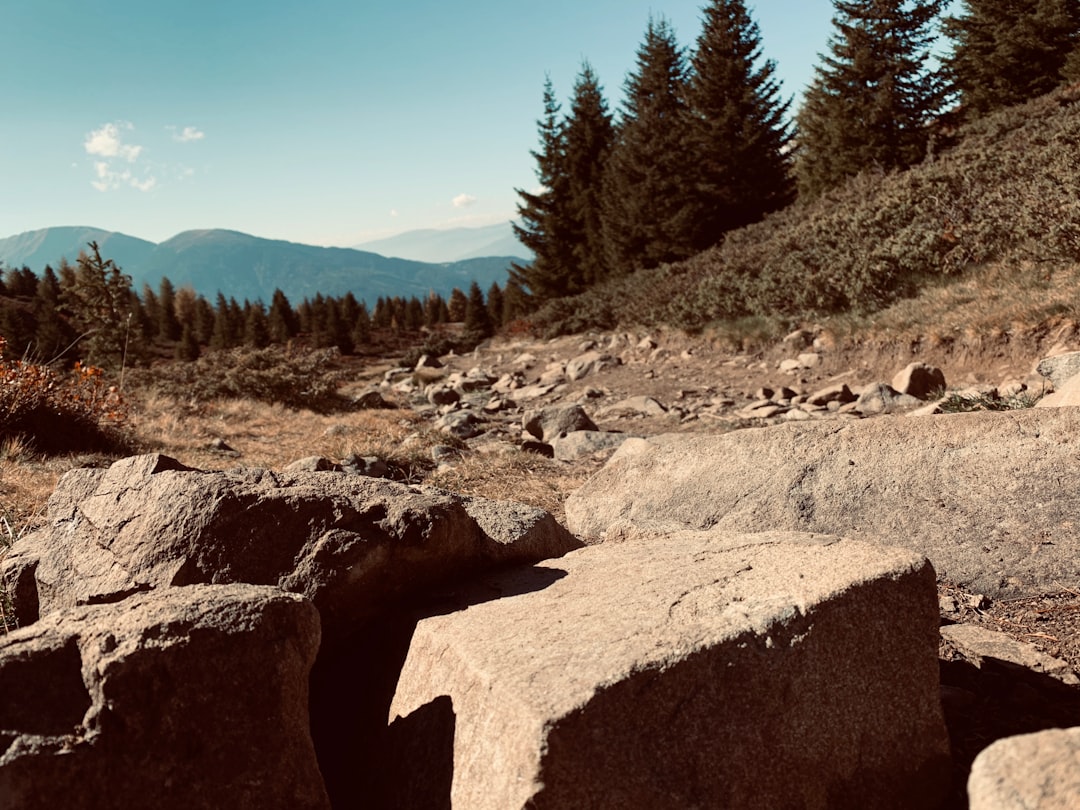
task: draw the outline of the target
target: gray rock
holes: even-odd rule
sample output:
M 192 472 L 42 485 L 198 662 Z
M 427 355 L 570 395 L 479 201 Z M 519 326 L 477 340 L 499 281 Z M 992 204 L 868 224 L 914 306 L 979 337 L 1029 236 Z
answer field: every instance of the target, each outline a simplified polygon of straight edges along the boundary
M 378 390 L 370 389 L 355 396 L 352 400 L 353 407 L 360 409 L 391 409 L 396 406 L 386 401 Z
M 1055 390 L 1051 393 L 1038 400 L 1034 407 L 1043 408 L 1075 407 L 1080 404 L 1080 375 L 1075 375 L 1070 377 L 1065 381 L 1059 384 L 1055 384 Z
M 974 761 L 968 782 L 969 810 L 1075 810 L 1080 804 L 1080 728 L 1050 730 L 1001 739 L 983 750 Z
M 924 403 L 920 400 L 912 396 L 900 393 L 885 383 L 877 382 L 864 386 L 855 404 L 855 410 L 865 415 L 887 414 L 921 407 Z
M 443 368 L 443 363 L 437 358 L 431 355 L 423 354 L 418 360 L 414 368 L 415 370 L 426 369 L 439 369 Z
M 598 410 L 596 414 L 597 419 L 609 419 L 622 416 L 662 416 L 668 413 L 668 408 L 652 397 L 646 396 L 635 396 L 627 398 Z
M 919 555 L 834 538 L 787 534 L 743 535 L 686 532 L 676 536 L 596 546 L 548 563 L 490 578 L 458 604 L 469 609 L 423 619 L 416 627 L 390 709 L 391 737 L 402 751 L 439 752 L 423 757 L 395 752 L 393 759 L 406 762 L 410 787 L 434 806 L 487 808 L 828 807 L 935 807 L 949 787 L 948 745 L 938 693 L 937 602 L 933 569 Z
M 193 471 L 162 455 L 121 460 L 107 470 L 80 470 L 63 477 L 50 501 L 47 526 L 17 541 L 3 567 L 4 577 L 32 578 L 39 606 L 17 597 L 15 608 L 23 625 L 50 611 L 80 604 L 116 601 L 135 591 L 179 585 L 236 582 L 277 586 L 310 597 L 323 614 L 324 633 L 346 632 L 351 623 L 374 616 L 403 595 L 423 593 L 427 586 L 499 564 L 556 556 L 581 545 L 542 510 L 530 509 L 530 535 L 510 544 L 495 541 L 468 515 L 473 499 L 362 476 L 243 469 L 221 472 Z M 517 505 L 502 506 L 517 515 Z
M 463 440 L 473 438 L 482 434 L 485 430 L 483 421 L 472 412 L 467 410 L 449 411 L 433 423 L 435 428 L 445 434 Z
M 308 678 L 319 644 L 319 617 L 308 600 L 267 587 L 201 585 L 134 595 L 119 605 L 87 606 L 60 611 L 0 639 L 0 792 L 5 810 L 60 808 L 71 810 L 140 807 L 188 809 L 198 807 L 261 808 L 272 807 L 329 808 L 329 802 L 316 759 L 308 722 Z
M 595 351 L 587 351 L 569 361 L 566 366 L 566 377 L 571 381 L 576 381 L 601 371 L 621 364 L 621 360 L 613 356 Z
M 838 384 L 821 389 L 809 395 L 807 402 L 812 405 L 821 406 L 826 406 L 831 402 L 836 402 L 841 404 L 845 404 L 856 401 L 857 398 L 850 389 L 847 384 Z
M 941 627 L 942 641 L 981 670 L 985 666 L 1006 667 L 1014 673 L 1027 672 L 1050 677 L 1068 686 L 1080 686 L 1080 680 L 1067 663 L 1039 651 L 1032 645 L 1018 641 L 1004 634 L 974 625 L 956 624 Z
M 996 597 L 1041 593 L 1055 582 L 1080 581 L 1080 492 L 1073 484 L 1080 433 L 1080 410 L 1067 408 L 952 414 L 927 419 L 827 421 L 737 431 L 721 436 L 700 435 L 627 441 L 601 471 L 568 498 L 566 505 L 567 527 L 587 540 L 618 536 L 620 529 L 637 524 L 657 528 L 719 528 L 744 531 L 768 528 L 838 533 L 912 548 L 932 559 L 940 574 L 963 588 Z
M 342 467 L 329 459 L 321 456 L 309 456 L 297 460 L 284 467 L 282 471 L 289 472 L 324 472 L 329 471 L 340 472 Z
M 946 387 L 946 379 L 941 369 L 921 362 L 913 362 L 895 375 L 892 381 L 892 388 L 901 393 L 909 395 L 921 400 L 925 400 L 935 393 L 939 395 Z
M 553 439 L 551 443 L 554 458 L 563 461 L 571 461 L 605 452 L 613 451 L 629 438 L 627 434 L 585 430 L 569 432 L 566 436 Z
M 579 404 L 570 404 L 527 411 L 522 418 L 522 427 L 530 434 L 543 442 L 550 444 L 554 439 L 575 431 L 589 430 L 594 432 L 598 427 Z
M 1044 377 L 1050 379 L 1055 387 L 1059 387 L 1069 380 L 1080 374 L 1080 352 L 1075 351 L 1044 358 L 1037 364 L 1037 372 Z
M 384 460 L 374 456 L 361 457 L 354 453 L 344 459 L 340 469 L 351 474 L 367 476 L 375 478 L 387 478 L 390 474 L 389 468 Z
M 441 382 L 428 385 L 425 389 L 425 397 L 429 403 L 439 406 L 453 404 L 459 401 L 461 397 L 460 393 L 453 385 L 448 382 Z

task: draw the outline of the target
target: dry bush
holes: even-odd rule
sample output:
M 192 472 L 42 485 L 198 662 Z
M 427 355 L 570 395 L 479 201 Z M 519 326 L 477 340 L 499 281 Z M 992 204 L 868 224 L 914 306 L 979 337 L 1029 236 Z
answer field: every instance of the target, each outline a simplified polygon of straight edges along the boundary
M 327 413 L 347 408 L 347 402 L 337 394 L 342 374 L 334 367 L 339 355 L 335 349 L 308 351 L 273 346 L 263 349 L 240 348 L 208 353 L 191 363 L 174 363 L 162 368 L 134 371 L 129 374 L 133 384 L 141 390 L 154 391 L 195 405 L 226 399 L 246 399 Z
M 116 386 L 109 384 L 101 369 L 76 363 L 72 371 L 64 375 L 46 366 L 20 360 L 11 360 L 4 357 L 5 341 L 0 336 L 0 437 L 6 441 L 10 453 L 13 440 L 24 447 L 31 446 L 39 453 L 54 454 L 87 451 L 124 451 L 130 446 L 124 428 L 128 417 L 128 404 Z

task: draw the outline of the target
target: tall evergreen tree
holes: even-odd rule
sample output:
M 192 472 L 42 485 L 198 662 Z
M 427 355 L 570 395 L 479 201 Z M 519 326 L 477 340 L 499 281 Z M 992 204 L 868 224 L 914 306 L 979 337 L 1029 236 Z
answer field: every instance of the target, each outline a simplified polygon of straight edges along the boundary
M 71 348 L 76 338 L 75 332 L 61 314 L 61 288 L 57 277 L 51 266 L 47 265 L 38 283 L 33 305 L 33 311 L 36 321 L 34 340 L 37 353 L 46 362 L 64 356 L 65 350 Z
M 577 293 L 604 277 L 607 271 L 604 249 L 600 202 L 603 171 L 614 141 L 614 126 L 597 75 L 586 61 L 575 83 L 569 114 L 563 122 L 558 121 L 558 108 L 549 80 L 545 86 L 545 113 L 540 122 L 541 150 L 533 153 L 538 163 L 538 178 L 543 186 L 540 193 L 532 195 L 518 191 L 523 200 L 518 212 L 526 226 L 516 229 L 519 239 L 534 251 L 537 259 L 529 266 L 514 265 L 510 275 L 539 301 Z
M 275 289 L 272 298 L 268 316 L 270 336 L 273 342 L 283 344 L 300 332 L 298 318 L 286 296 L 280 289 Z
M 606 277 L 608 268 L 604 249 L 601 198 L 604 169 L 615 140 L 615 129 L 598 79 L 591 66 L 586 61 L 575 85 L 570 111 L 565 128 L 566 191 L 572 264 L 565 275 L 563 294 L 578 293 Z
M 752 19 L 743 0 L 713 0 L 705 6 L 703 28 L 692 56 L 688 97 L 691 112 L 688 139 L 695 197 L 694 230 L 691 243 L 695 253 L 718 243 L 727 231 L 739 228 L 789 204 L 794 199 L 795 189 L 790 158 L 791 129 L 786 120 L 791 101 L 782 101 L 773 60 L 762 61 L 761 38 L 757 23 Z
M 448 309 L 449 321 L 455 323 L 463 322 L 465 320 L 467 304 L 467 299 L 464 293 L 456 287 L 452 289 L 448 304 Z
M 1080 43 L 1080 5 L 1074 0 L 962 0 L 959 14 L 944 18 L 943 28 L 952 41 L 952 51 L 944 60 L 946 76 L 965 109 L 980 115 L 997 108 L 1020 103 L 1050 91 L 1065 80 L 1073 78 L 1074 65 L 1069 62 Z
M 618 134 L 603 176 L 602 215 L 606 265 L 613 276 L 691 256 L 694 213 L 690 190 L 698 167 L 692 164 L 687 147 L 688 109 L 686 101 L 686 62 L 668 22 L 649 20 L 644 43 L 638 49 L 636 71 L 628 77 Z
M 182 330 L 180 322 L 176 315 L 175 304 L 176 292 L 173 284 L 167 277 L 163 277 L 159 284 L 158 298 L 159 308 L 159 329 L 158 338 L 165 341 L 175 341 L 180 339 Z
M 925 156 L 928 124 L 943 104 L 941 79 L 926 66 L 933 37 L 931 27 L 947 0 L 834 0 L 836 33 L 829 43 L 830 55 L 824 55 L 798 115 L 799 151 L 796 167 L 800 194 L 815 196 L 870 166 L 888 170 L 907 167 Z
M 351 336 L 355 350 L 357 346 L 370 344 L 371 338 L 371 319 L 365 302 L 360 302 L 358 311 L 353 326 Z
M 474 340 L 478 341 L 489 337 L 495 333 L 482 291 L 477 282 L 473 281 L 470 285 L 467 302 L 464 326 L 464 333 Z
M 499 286 L 497 282 L 492 282 L 486 294 L 486 304 L 490 320 L 494 330 L 498 330 L 502 325 L 503 321 L 504 299 L 503 291 Z
M 244 314 L 244 345 L 258 349 L 266 348 L 271 343 L 271 338 L 267 313 L 265 307 L 261 301 L 257 301 L 253 304 L 245 301 Z

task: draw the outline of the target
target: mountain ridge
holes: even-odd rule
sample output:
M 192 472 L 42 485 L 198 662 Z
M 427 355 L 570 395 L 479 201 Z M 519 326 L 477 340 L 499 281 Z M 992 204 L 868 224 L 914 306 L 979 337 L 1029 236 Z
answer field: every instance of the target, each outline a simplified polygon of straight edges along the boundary
M 379 297 L 425 297 L 432 291 L 447 297 L 454 287 L 465 290 L 474 279 L 485 290 L 494 282 L 505 285 L 509 264 L 523 260 L 512 256 L 487 256 L 437 263 L 400 259 L 353 248 L 323 247 L 260 237 L 228 229 L 198 229 L 181 232 L 157 244 L 125 234 L 87 226 L 55 226 L 0 239 L 0 262 L 9 267 L 27 267 L 40 274 L 46 265 L 57 266 L 63 257 L 72 263 L 91 240 L 97 242 L 103 258 L 111 259 L 131 278 L 136 291 L 146 283 L 155 288 L 165 276 L 177 287 L 189 285 L 210 299 L 220 293 L 230 298 L 269 301 L 278 288 L 292 301 L 321 294 L 337 297 L 349 292 L 372 306 Z

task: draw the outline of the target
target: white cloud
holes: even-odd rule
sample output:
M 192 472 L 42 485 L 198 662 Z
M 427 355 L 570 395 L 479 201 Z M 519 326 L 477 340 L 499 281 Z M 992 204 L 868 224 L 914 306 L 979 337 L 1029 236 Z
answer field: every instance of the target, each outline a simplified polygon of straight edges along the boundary
M 103 157 L 114 158 L 120 158 L 130 163 L 134 162 L 138 159 L 143 146 L 123 143 L 123 133 L 134 129 L 133 125 L 128 122 L 105 123 L 98 129 L 88 133 L 84 142 L 84 148 L 87 154 Z
M 180 142 L 188 142 L 201 140 L 205 138 L 205 133 L 193 126 L 186 126 L 181 130 L 173 134 L 173 140 Z
M 453 198 L 452 203 L 455 208 L 465 208 L 477 203 L 477 197 L 465 193 L 463 193 Z
M 100 159 L 93 162 L 94 177 L 90 184 L 97 190 L 105 192 L 127 187 L 146 192 L 154 188 L 158 182 L 151 169 L 143 167 L 136 170 L 134 166 L 140 159 L 143 149 L 141 145 L 124 142 L 128 134 L 136 129 L 130 122 L 118 121 L 104 124 L 86 135 L 83 146 L 86 153 Z
M 389 213 L 390 216 L 395 218 L 399 216 L 399 212 L 395 209 L 391 209 Z

